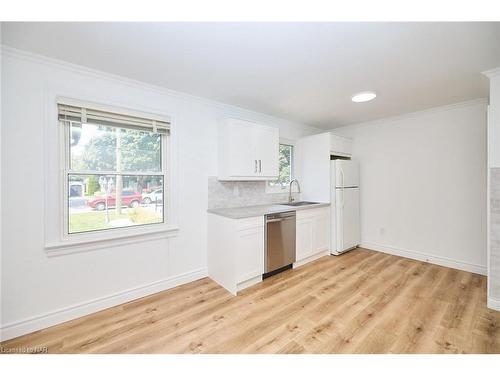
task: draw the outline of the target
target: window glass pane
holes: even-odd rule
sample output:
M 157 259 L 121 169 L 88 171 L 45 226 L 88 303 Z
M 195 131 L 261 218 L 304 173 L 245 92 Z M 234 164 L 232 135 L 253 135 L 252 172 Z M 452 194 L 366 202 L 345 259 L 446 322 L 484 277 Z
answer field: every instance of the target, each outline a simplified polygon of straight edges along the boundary
M 127 129 L 121 129 L 121 170 L 127 172 L 161 172 L 161 136 L 160 134 Z
M 164 222 L 164 197 L 162 191 L 164 182 L 162 176 L 140 176 L 126 175 L 122 176 L 112 175 L 82 175 L 70 174 L 68 184 L 69 188 L 68 199 L 69 233 L 76 233 L 131 226 L 159 223 Z M 79 190 L 82 194 L 73 194 Z
M 287 187 L 293 177 L 292 176 L 293 150 L 293 146 L 284 144 L 279 144 L 279 176 L 277 180 L 269 182 L 269 185 L 272 186 Z
M 72 123 L 70 130 L 70 168 L 74 171 L 109 171 L 132 172 L 161 172 L 161 135 L 149 132 L 90 124 L 80 124 Z
M 70 130 L 70 168 L 76 171 L 93 170 L 97 171 L 104 170 L 112 171 L 116 170 L 116 128 L 89 124 L 78 124 L 72 123 Z

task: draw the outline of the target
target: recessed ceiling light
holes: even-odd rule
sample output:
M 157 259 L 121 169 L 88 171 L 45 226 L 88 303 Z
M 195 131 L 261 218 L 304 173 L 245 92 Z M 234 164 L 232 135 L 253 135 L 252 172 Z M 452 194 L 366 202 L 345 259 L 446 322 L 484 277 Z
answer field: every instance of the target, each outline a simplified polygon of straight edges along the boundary
M 351 98 L 352 101 L 358 103 L 362 102 L 366 102 L 372 100 L 377 96 L 375 92 L 371 91 L 364 91 L 366 92 L 361 92 L 354 95 Z

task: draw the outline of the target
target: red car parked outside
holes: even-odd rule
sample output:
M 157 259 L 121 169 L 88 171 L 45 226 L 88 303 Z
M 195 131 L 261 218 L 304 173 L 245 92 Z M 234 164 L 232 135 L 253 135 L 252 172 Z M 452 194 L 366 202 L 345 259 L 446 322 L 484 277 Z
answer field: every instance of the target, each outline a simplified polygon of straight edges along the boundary
M 122 196 L 121 198 L 122 202 L 122 206 L 128 206 L 134 208 L 139 206 L 142 199 L 142 194 L 132 191 L 122 191 Z M 91 207 L 100 210 L 104 210 L 106 207 L 106 196 L 99 196 L 92 199 L 88 200 L 87 204 Z M 116 201 L 116 196 L 117 195 L 113 194 L 108 196 L 108 202 L 107 200 L 108 208 L 115 207 Z

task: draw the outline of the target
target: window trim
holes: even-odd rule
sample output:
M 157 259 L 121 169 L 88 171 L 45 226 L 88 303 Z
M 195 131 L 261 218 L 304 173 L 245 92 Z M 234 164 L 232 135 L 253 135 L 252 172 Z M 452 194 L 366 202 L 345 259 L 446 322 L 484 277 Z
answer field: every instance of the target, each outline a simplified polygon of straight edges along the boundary
M 80 237 L 80 235 L 100 232 L 123 232 L 121 236 L 126 236 L 126 233 L 129 232 L 130 228 L 145 227 L 146 225 L 134 225 L 116 228 L 100 229 L 92 231 L 86 231 L 82 232 L 70 233 L 69 229 L 69 211 L 67 194 L 69 190 L 68 176 L 76 173 L 70 169 L 71 162 L 70 124 L 59 124 L 63 129 L 64 155 L 63 186 L 64 190 L 63 213 L 63 238 L 71 239 Z M 163 177 L 163 187 L 168 180 L 168 173 L 169 166 L 167 158 L 169 146 L 169 133 L 161 135 L 161 172 L 136 173 L 130 172 L 121 172 L 120 175 L 154 175 Z M 159 226 L 163 225 L 167 226 L 170 221 L 169 210 L 164 210 L 167 205 L 163 198 L 163 221 L 160 223 L 152 223 L 147 225 L 147 227 Z M 99 172 L 99 174 L 111 174 L 115 175 L 117 171 L 85 171 L 86 175 L 95 172 Z M 121 129 L 118 125 L 116 128 Z M 167 195 L 168 197 L 168 188 Z
M 170 127 L 170 132 L 162 138 L 162 160 L 164 184 L 163 188 L 165 197 L 163 205 L 170 208 L 164 211 L 164 222 L 150 225 L 141 225 L 79 233 L 68 233 L 69 222 L 67 201 L 68 183 L 67 179 L 68 173 L 69 141 L 66 126 L 60 126 L 57 114 L 57 103 L 70 101 L 80 106 L 95 105 L 82 100 L 70 99 L 55 94 L 51 95 L 47 94 L 49 99 L 46 103 L 51 108 L 46 118 L 45 124 L 47 131 L 43 134 L 49 134 L 51 128 L 57 131 L 52 134 L 57 135 L 59 162 L 59 172 L 56 179 L 54 174 L 54 181 L 45 180 L 45 186 L 53 185 L 57 187 L 58 198 L 56 211 L 59 218 L 49 225 L 54 225 L 51 232 L 46 231 L 44 248 L 47 256 L 57 256 L 79 252 L 89 251 L 110 246 L 116 246 L 177 236 L 180 229 L 176 223 L 178 219 L 177 205 L 173 197 L 177 192 L 175 179 L 177 175 L 177 165 L 172 161 L 177 152 L 174 116 L 161 116 L 169 119 Z M 120 113 L 140 113 L 147 116 L 148 112 L 144 111 L 128 110 L 113 105 L 95 104 L 102 108 Z M 45 206 L 46 223 L 51 222 L 54 216 L 49 215 L 47 211 L 54 211 Z M 58 232 L 57 237 L 49 238 L 49 233 Z M 48 191 L 46 187 L 45 200 L 49 199 Z M 151 116 L 158 117 L 155 113 Z M 57 130 L 53 128 L 57 124 Z M 54 197 L 50 200 L 54 201 Z
M 73 234 L 79 239 L 73 238 L 57 242 L 50 242 L 45 244 L 45 250 L 48 256 L 56 256 L 80 252 L 90 251 L 108 247 L 109 246 L 127 245 L 147 241 L 172 237 L 176 237 L 179 230 L 178 226 L 162 224 L 158 224 L 150 228 L 147 226 L 133 226 L 124 228 L 131 230 L 125 231 L 121 231 L 121 227 L 112 232 L 108 231 L 83 232 L 83 234 L 93 233 L 93 236 L 79 236 L 80 233 Z
M 296 162 L 296 141 L 284 138 L 279 138 L 279 145 L 283 145 L 292 146 L 292 150 L 291 169 L 291 179 L 294 179 L 296 170 L 295 166 Z M 273 194 L 284 193 L 288 191 L 287 187 L 277 186 L 271 186 L 270 183 L 274 181 L 266 181 L 265 194 Z

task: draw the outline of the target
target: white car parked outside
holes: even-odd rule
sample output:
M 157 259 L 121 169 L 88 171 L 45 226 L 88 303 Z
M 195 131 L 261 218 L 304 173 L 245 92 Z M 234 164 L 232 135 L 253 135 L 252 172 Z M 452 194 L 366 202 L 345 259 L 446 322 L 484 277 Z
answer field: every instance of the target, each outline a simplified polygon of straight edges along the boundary
M 146 204 L 157 203 L 161 203 L 163 200 L 163 190 L 161 189 L 157 189 L 159 190 L 151 191 L 153 192 L 147 194 L 143 194 L 143 203 Z

